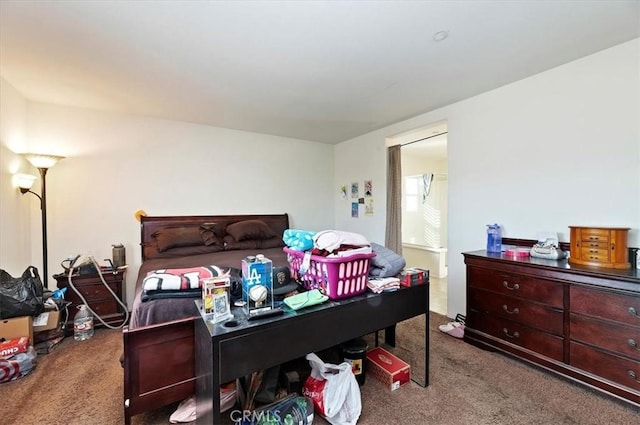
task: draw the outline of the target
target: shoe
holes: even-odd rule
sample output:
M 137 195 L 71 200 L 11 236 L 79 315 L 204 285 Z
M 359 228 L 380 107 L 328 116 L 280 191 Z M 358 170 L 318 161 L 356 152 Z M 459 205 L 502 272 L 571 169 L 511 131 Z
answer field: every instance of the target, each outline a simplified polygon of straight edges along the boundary
M 463 338 L 465 325 L 459 322 L 450 322 L 444 325 L 440 325 L 439 328 L 440 331 L 456 338 Z

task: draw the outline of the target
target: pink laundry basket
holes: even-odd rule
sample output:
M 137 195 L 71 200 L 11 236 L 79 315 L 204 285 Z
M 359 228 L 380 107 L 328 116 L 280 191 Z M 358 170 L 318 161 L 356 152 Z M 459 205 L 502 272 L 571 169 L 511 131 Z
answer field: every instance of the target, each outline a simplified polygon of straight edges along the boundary
M 370 259 L 374 257 L 375 253 L 356 254 L 346 257 L 327 257 L 311 255 L 309 269 L 301 276 L 300 271 L 305 253 L 285 247 L 282 249 L 287 253 L 292 277 L 297 280 L 307 289 L 318 289 L 332 300 L 343 299 L 364 293 L 367 288 L 367 282 L 370 265 Z

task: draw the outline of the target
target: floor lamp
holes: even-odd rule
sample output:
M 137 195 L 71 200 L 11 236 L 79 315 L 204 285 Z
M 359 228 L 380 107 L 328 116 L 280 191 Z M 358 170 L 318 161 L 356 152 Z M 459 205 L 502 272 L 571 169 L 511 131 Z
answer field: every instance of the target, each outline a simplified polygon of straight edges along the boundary
M 42 244 L 43 266 L 43 273 L 42 278 L 44 287 L 48 289 L 48 279 L 47 238 L 46 200 L 46 174 L 47 170 L 65 157 L 42 154 L 22 154 L 31 164 L 39 170 L 41 178 L 41 193 L 40 195 L 30 190 L 35 180 L 34 178 L 21 180 L 18 184 L 20 188 L 21 193 L 24 194 L 28 192 L 33 194 L 38 197 L 40 201 L 42 220 Z

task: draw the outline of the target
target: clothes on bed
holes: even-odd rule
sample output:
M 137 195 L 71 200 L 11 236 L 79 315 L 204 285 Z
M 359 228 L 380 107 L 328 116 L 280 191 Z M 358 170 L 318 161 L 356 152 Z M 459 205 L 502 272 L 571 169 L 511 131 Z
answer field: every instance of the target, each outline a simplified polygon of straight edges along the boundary
M 193 290 L 179 290 L 175 291 L 167 290 L 157 290 L 159 291 L 152 290 L 146 291 L 146 290 L 141 293 L 141 301 L 144 302 L 160 299 L 179 298 L 190 298 L 194 299 L 202 297 L 202 291 L 198 289 L 199 290 Z
M 315 232 L 305 230 L 293 229 L 286 229 L 283 234 L 283 241 L 288 247 L 297 251 L 306 251 L 312 249 L 314 245 L 313 238 Z
M 192 290 L 201 288 L 201 283 L 203 279 L 219 276 L 227 276 L 229 273 L 214 265 L 207 265 L 205 266 L 185 268 L 165 269 L 154 270 L 147 274 L 143 281 L 143 290 L 148 291 L 160 291 L 164 290 L 171 291 Z
M 222 251 L 203 254 L 185 256 L 178 258 L 158 258 L 144 261 L 139 270 L 136 285 L 136 295 L 133 302 L 129 325 L 129 329 L 193 317 L 199 317 L 199 312 L 194 301 L 195 297 L 187 298 L 179 298 L 175 297 L 156 299 L 151 302 L 143 302 L 143 279 L 151 272 L 156 270 L 193 267 L 198 267 L 204 264 L 215 264 L 224 270 L 230 270 L 231 276 L 231 299 L 241 299 L 241 260 L 248 255 L 255 255 L 261 253 L 273 261 L 274 267 L 288 265 L 287 255 L 280 246 L 279 248 L 255 250 Z M 198 298 L 202 292 L 198 291 Z M 151 301 L 147 296 L 147 301 Z
M 372 241 L 371 246 L 376 256 L 370 259 L 370 265 L 369 276 L 380 277 L 390 277 L 395 276 L 402 271 L 402 270 L 406 265 L 406 261 L 404 258 L 393 251 Z

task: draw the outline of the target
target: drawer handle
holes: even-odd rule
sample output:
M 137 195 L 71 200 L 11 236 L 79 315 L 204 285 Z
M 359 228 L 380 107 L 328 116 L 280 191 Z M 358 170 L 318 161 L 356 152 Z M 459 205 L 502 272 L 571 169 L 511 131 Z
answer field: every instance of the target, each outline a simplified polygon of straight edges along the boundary
M 509 290 L 517 290 L 519 289 L 519 285 L 520 284 L 516 283 L 512 286 L 509 286 L 509 284 L 507 281 L 503 281 L 503 287 Z
M 635 308 L 633 307 L 629 307 L 628 312 L 629 310 L 629 312 L 632 316 L 639 317 L 637 312 Z
M 512 334 L 509 333 L 507 328 L 503 328 L 503 333 L 508 337 L 512 339 L 517 338 L 519 338 L 519 333 L 516 331 Z
M 636 341 L 633 339 L 628 339 L 628 345 L 633 348 L 637 350 L 638 349 L 638 345 Z
M 517 307 L 510 311 L 507 305 L 503 305 L 503 310 L 509 314 L 519 314 L 519 309 Z
M 627 375 L 637 382 L 640 383 L 640 380 L 637 379 L 637 375 L 636 374 L 633 370 L 628 370 Z

